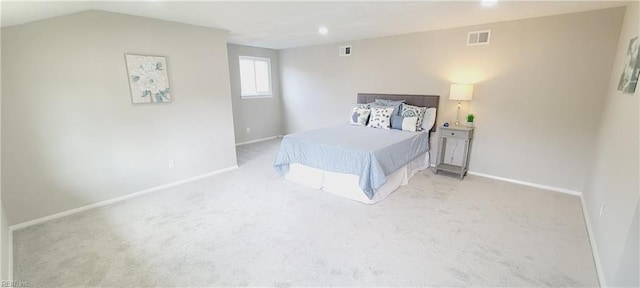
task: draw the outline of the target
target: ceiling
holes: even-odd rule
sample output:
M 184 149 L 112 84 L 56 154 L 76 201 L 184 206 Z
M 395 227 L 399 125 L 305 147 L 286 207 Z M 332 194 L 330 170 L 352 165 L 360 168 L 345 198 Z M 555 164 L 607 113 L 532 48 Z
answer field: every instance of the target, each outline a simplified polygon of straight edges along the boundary
M 87 10 L 101 10 L 223 29 L 229 31 L 229 42 L 239 44 L 279 49 L 314 45 L 456 27 L 600 9 L 626 5 L 627 2 L 599 1 L 508 1 L 500 0 L 493 7 L 484 7 L 477 1 L 454 2 L 450 1 L 390 2 L 369 1 L 347 2 L 328 1 L 320 2 L 299 1 L 295 2 L 214 2 L 192 1 L 155 1 L 151 0 L 134 2 L 116 1 L 84 1 L 80 2 L 44 1 L 40 2 L 26 1 L 1 1 L 1 26 L 6 27 Z M 317 30 L 321 26 L 326 26 L 329 31 L 327 35 L 320 35 Z

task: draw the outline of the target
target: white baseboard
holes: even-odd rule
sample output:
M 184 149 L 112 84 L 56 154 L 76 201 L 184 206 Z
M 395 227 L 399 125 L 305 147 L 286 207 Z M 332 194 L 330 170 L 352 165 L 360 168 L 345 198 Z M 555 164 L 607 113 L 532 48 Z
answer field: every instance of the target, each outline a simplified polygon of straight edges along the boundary
M 259 142 L 266 141 L 274 139 L 284 137 L 281 135 L 276 135 L 278 136 L 274 136 L 258 139 L 249 141 L 238 143 L 237 142 L 236 146 L 240 146 L 248 144 L 256 143 Z
M 502 177 L 471 171 L 468 171 L 468 174 L 488 178 L 513 183 L 537 188 L 542 189 L 568 194 L 576 196 L 581 196 L 582 192 L 572 190 L 568 189 L 550 186 L 544 185 L 523 181 Z
M 584 201 L 584 196 L 581 195 L 580 200 L 581 198 L 581 203 L 583 215 L 588 234 L 589 239 L 591 248 L 592 248 L 592 252 L 600 287 L 608 287 L 605 278 L 603 270 L 601 265 L 599 253 L 597 248 L 589 215 L 585 200 Z
M 40 218 L 28 221 L 10 226 L 9 228 L 11 232 L 31 226 L 66 216 L 85 211 L 91 209 L 108 205 L 117 202 L 136 197 L 153 192 L 161 190 L 194 181 L 214 175 L 222 173 L 236 169 L 239 166 L 235 165 L 230 167 L 214 171 L 208 173 L 193 177 L 167 184 L 158 186 L 151 188 L 106 200 L 94 203 L 84 206 L 61 212 Z
M 531 187 L 563 193 L 577 196 L 581 196 L 583 192 L 562 188 L 538 184 L 524 181 L 512 179 L 504 177 L 496 176 L 472 171 L 468 171 L 468 174 L 502 181 L 518 184 Z M 430 167 L 435 168 L 435 163 L 431 163 Z
M 495 176 L 478 172 L 468 171 L 468 174 L 502 181 L 538 188 L 572 195 L 579 196 L 581 204 L 584 219 L 586 226 L 592 252 L 600 286 L 601 287 L 607 287 L 606 280 L 602 269 L 601 262 L 589 216 L 584 198 L 581 192 L 568 189 L 544 185 L 527 182 L 503 177 Z M 433 162 L 430 167 L 436 167 Z

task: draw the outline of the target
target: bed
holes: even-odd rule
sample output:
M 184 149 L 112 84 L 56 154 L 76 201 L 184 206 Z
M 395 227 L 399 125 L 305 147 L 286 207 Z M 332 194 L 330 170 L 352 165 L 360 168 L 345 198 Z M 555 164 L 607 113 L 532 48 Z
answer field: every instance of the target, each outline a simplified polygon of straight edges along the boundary
M 428 131 L 412 132 L 390 129 L 381 129 L 346 124 L 286 135 L 283 139 L 273 167 L 288 180 L 316 189 L 367 204 L 374 204 L 386 198 L 401 186 L 406 184 L 415 173 L 429 167 L 429 134 L 435 130 L 436 124 Z M 430 95 L 369 94 L 360 93 L 357 97 L 357 104 L 373 103 L 377 99 L 404 100 L 406 104 L 437 109 L 440 96 Z

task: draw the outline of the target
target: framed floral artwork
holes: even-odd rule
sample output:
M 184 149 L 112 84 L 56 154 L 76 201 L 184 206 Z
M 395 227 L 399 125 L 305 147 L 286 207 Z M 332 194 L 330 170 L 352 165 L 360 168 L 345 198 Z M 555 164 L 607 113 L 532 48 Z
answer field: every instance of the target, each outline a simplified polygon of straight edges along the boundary
M 133 104 L 146 103 L 156 103 L 171 102 L 171 99 L 167 69 L 166 58 L 161 56 L 153 56 L 129 54 L 125 54 L 125 59 L 128 75 L 132 102 Z
M 618 86 L 618 90 L 624 93 L 628 94 L 632 94 L 635 92 L 640 73 L 640 60 L 638 59 L 640 47 L 640 41 L 637 35 L 635 38 L 631 39 L 625 57 L 625 65 L 621 74 Z

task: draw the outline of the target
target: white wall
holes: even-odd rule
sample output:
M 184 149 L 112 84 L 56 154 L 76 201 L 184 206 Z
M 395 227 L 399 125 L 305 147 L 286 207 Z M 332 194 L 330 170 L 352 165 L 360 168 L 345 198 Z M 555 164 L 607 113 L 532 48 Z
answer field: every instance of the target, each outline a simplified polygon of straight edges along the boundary
M 603 93 L 606 98 L 597 136 L 594 162 L 584 195 L 588 215 L 593 232 L 600 262 L 607 284 L 617 286 L 639 286 L 638 271 L 638 211 L 640 200 L 639 170 L 640 148 L 640 85 L 633 94 L 625 94 L 617 90 L 618 82 L 625 63 L 625 56 L 631 39 L 640 35 L 640 5 L 636 2 L 627 8 L 617 47 L 615 61 L 610 74 L 607 91 Z M 600 216 L 600 207 L 604 205 L 604 212 Z
M 196 176 L 236 165 L 227 53 L 226 32 L 220 30 L 107 12 L 90 11 L 2 29 L 2 156 L 2 197 L 11 225 L 104 200 Z M 124 59 L 124 53 L 166 56 L 173 103 L 132 105 Z M 175 160 L 176 168 L 169 168 L 169 160 Z
M 498 23 L 309 47 L 281 50 L 280 63 L 285 120 L 285 132 L 295 132 L 345 122 L 358 92 L 441 95 L 438 124 L 455 121 L 455 101 L 447 100 L 450 83 L 475 83 L 474 100 L 463 104 L 463 115 L 470 111 L 476 114 L 476 134 L 469 168 L 476 172 L 582 192 L 592 158 L 597 127 L 625 8 L 611 9 Z M 467 31 L 492 29 L 491 44 L 486 46 L 466 46 Z M 352 44 L 353 56 L 338 57 L 338 45 Z
M 0 207 L 0 271 L 0 279 L 4 280 L 8 280 L 12 279 L 12 275 L 8 275 L 12 269 L 10 266 L 13 262 L 11 258 L 12 258 L 13 254 L 10 250 L 13 245 L 10 243 L 13 239 L 11 236 L 11 232 L 9 229 L 9 225 L 8 220 L 6 214 L 6 209 Z
M 229 44 L 228 47 L 230 80 L 231 82 L 231 90 L 236 143 L 241 143 L 249 141 L 282 135 L 282 121 L 280 85 L 280 77 L 278 51 L 271 49 Z M 274 97 L 266 98 L 241 99 L 241 89 L 239 63 L 239 56 L 248 56 L 269 58 L 271 63 L 272 91 Z M 246 132 L 249 127 L 250 133 Z
M 2 177 L 0 176 L 0 276 L 0 280 L 8 280 L 12 277 L 9 277 L 9 266 L 12 261 L 10 261 L 11 253 L 9 253 L 9 243 L 12 239 L 10 235 L 8 220 L 6 215 L 6 211 L 3 207 L 2 194 Z M 1 131 L 1 118 L 2 120 L 1 113 L 2 109 L 1 108 L 2 98 L 0 93 L 0 139 L 2 134 Z M 0 175 L 3 174 L 1 172 L 2 154 L 0 153 Z M 2 61 L 0 56 L 0 67 L 2 66 Z M 0 68 L 0 79 L 1 79 L 2 72 Z M 0 80 L 0 92 L 2 84 Z M 2 50 L 0 44 L 0 55 Z M 1 142 L 0 140 L 0 151 L 1 153 Z M 0 38 L 1 36 L 1 30 L 0 32 Z

